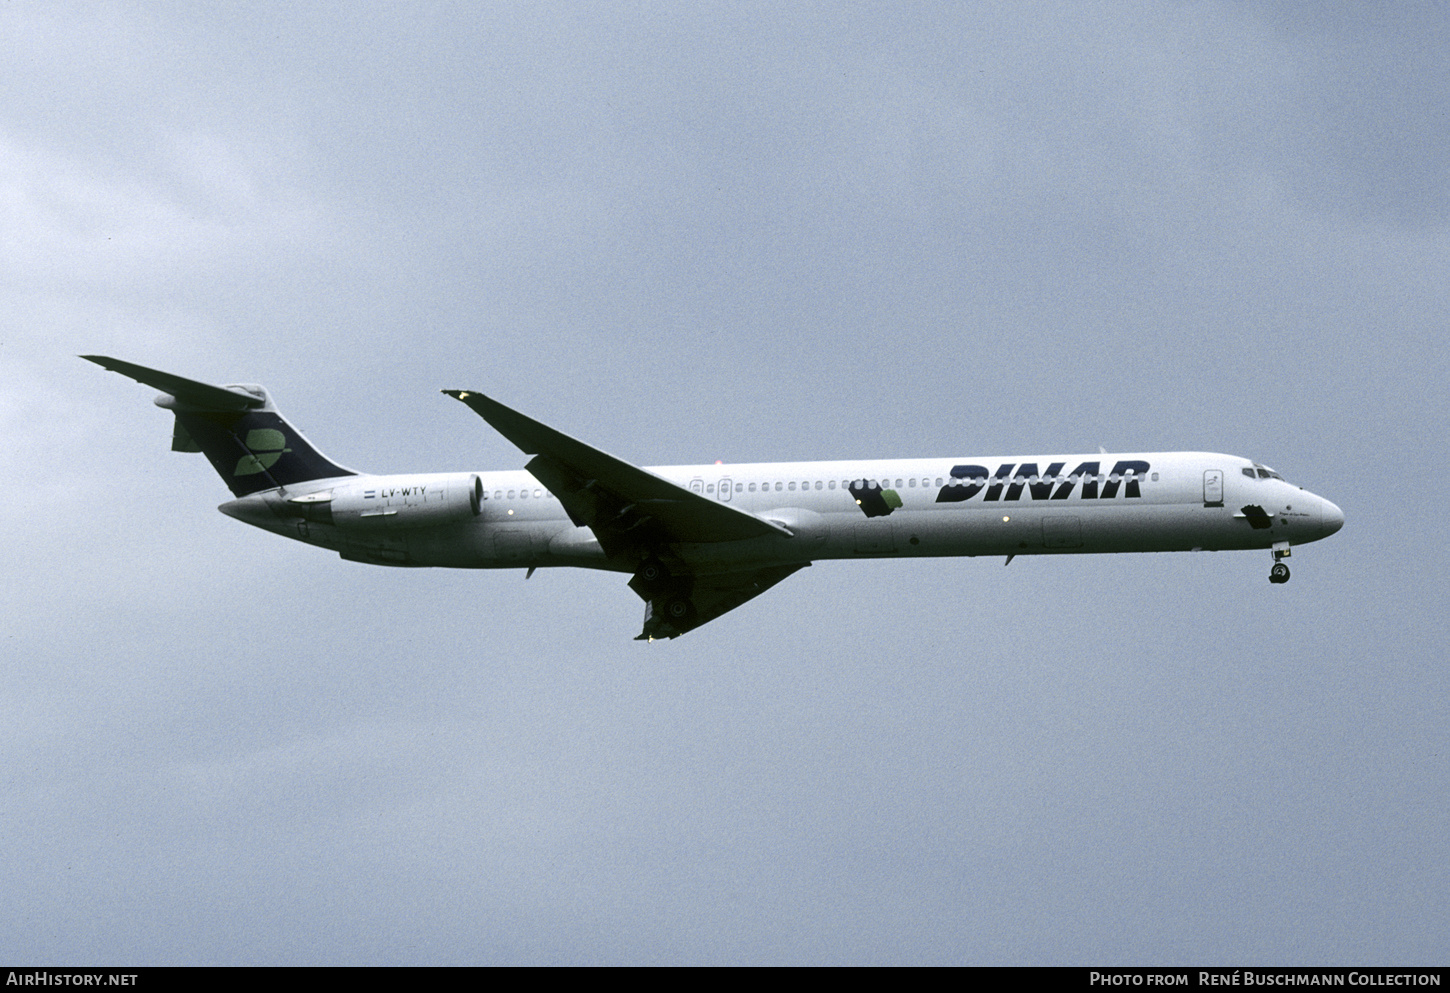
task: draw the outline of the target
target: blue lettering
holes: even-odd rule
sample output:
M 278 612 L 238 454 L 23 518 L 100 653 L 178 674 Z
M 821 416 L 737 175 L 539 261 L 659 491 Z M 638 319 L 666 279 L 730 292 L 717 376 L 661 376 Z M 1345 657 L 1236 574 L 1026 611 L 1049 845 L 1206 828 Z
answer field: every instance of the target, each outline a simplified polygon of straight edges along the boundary
M 1091 461 L 1080 464 L 1071 475 L 1078 476 L 1082 481 L 1081 499 L 1095 499 L 1098 495 L 1098 483 L 1096 478 L 1100 471 L 1100 463 L 1096 461 Z M 1068 488 L 1070 489 L 1072 483 L 1067 483 Z M 1063 493 L 1060 498 L 1066 498 Z
M 1109 479 L 1103 490 L 1103 498 L 1112 498 L 1116 495 L 1120 482 L 1126 482 L 1125 497 L 1141 497 L 1140 477 L 1150 469 L 1149 463 L 1138 460 L 1122 460 L 1115 464 Z
M 1029 483 L 1029 489 L 1032 499 L 1036 500 L 1043 499 L 1048 499 L 1052 490 L 1052 479 L 1056 478 L 1066 463 L 1056 462 L 1050 464 L 1043 478 L 1038 483 Z
M 1038 475 L 1036 463 L 1025 463 L 1018 467 L 1013 483 L 1007 487 L 1005 499 L 1009 501 L 1019 500 L 1024 487 L 1024 482 L 1028 477 Z
M 1003 485 L 1000 481 L 1010 477 L 1013 464 L 1001 465 L 994 477 L 994 482 L 988 487 L 983 501 L 998 501 L 1002 493 Z
M 1067 500 L 1080 482 L 1080 499 L 1114 499 L 1122 488 L 1124 498 L 1141 498 L 1141 481 L 1151 469 L 1150 463 L 1140 460 L 1121 460 L 1115 463 L 1107 478 L 1101 481 L 1101 462 L 1083 461 L 1069 475 L 1063 476 L 1065 462 L 1053 462 L 1039 475 L 1037 463 L 1003 464 L 991 475 L 986 467 L 974 464 L 953 466 L 950 471 L 951 481 L 937 492 L 936 503 L 964 502 L 984 491 L 983 501 L 1019 501 L 1025 489 L 1031 500 Z
M 980 492 L 984 488 L 989 472 L 987 468 L 977 465 L 956 465 L 949 472 L 954 482 L 942 487 L 935 502 L 941 503 L 965 501 Z
M 1016 470 L 1013 483 L 1008 487 L 1005 500 L 1019 500 L 1025 484 L 1030 493 L 1031 499 L 1049 499 L 1052 487 L 1050 477 L 1055 477 L 1066 463 L 1057 462 L 1049 465 L 1046 474 L 1039 475 L 1036 463 L 1024 463 Z M 1032 481 L 1032 477 L 1037 477 L 1037 481 Z

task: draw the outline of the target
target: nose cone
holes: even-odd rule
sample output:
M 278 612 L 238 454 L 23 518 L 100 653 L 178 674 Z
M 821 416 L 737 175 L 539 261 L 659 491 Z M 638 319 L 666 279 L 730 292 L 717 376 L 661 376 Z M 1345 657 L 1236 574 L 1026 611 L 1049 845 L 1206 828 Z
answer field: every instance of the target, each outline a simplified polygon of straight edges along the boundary
M 1326 537 L 1335 533 L 1341 529 L 1344 523 L 1344 516 L 1342 510 L 1335 504 L 1327 500 L 1322 500 L 1321 513 L 1321 522 L 1322 536 Z

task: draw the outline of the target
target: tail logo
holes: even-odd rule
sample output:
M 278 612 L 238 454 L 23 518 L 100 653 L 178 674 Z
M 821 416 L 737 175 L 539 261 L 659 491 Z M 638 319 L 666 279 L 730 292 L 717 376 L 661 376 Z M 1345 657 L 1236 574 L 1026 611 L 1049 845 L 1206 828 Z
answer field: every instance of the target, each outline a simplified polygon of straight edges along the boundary
M 248 432 L 245 441 L 245 446 L 251 453 L 240 459 L 234 472 L 234 476 L 252 475 L 265 471 L 274 465 L 282 455 L 293 450 L 285 447 L 285 437 L 281 431 L 269 429 L 255 429 Z

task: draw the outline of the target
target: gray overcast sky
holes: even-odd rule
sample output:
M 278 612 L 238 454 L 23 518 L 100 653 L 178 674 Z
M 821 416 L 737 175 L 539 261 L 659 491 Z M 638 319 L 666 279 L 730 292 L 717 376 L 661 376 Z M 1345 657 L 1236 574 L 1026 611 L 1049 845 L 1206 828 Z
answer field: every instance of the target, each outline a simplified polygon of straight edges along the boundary
M 1450 14 L 1439 4 L 110 4 L 13 1 L 0 6 L 0 415 L 12 465 L 6 537 L 0 961 L 35 963 L 1444 963 L 1450 955 L 1446 526 L 1431 501 L 1445 462 L 1450 245 Z M 826 563 L 670 644 L 634 643 L 643 607 L 617 575 L 386 570 L 349 563 L 215 514 L 228 492 L 200 457 L 169 453 L 170 421 L 146 389 L 74 358 L 100 352 L 212 382 L 265 382 L 286 414 L 337 460 L 370 471 L 514 468 L 525 458 L 439 388 L 474 387 L 640 464 L 1067 451 L 1201 449 L 1251 456 L 1343 506 L 1346 528 L 1295 555 L 1292 583 L 1270 586 L 1267 553 Z

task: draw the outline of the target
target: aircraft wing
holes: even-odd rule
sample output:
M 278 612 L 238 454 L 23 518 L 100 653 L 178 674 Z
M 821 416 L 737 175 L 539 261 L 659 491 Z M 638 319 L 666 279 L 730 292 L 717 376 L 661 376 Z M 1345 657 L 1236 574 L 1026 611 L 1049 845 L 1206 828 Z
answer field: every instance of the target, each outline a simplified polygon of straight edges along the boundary
M 642 545 L 653 546 L 677 542 L 704 543 L 735 541 L 773 535 L 790 538 L 789 530 L 726 504 L 714 501 L 586 444 L 522 414 L 476 391 L 444 390 L 446 394 L 463 402 L 525 453 L 536 456 L 525 467 L 559 499 L 576 526 L 586 526 L 593 530 L 607 554 L 619 554 Z
M 608 556 L 646 563 L 671 544 L 730 542 L 771 536 L 792 537 L 787 528 L 697 493 L 586 444 L 473 391 L 445 390 L 447 394 L 463 402 L 524 452 L 533 456 L 525 468 L 557 497 L 576 526 L 590 527 Z M 647 604 L 641 639 L 674 638 L 728 612 L 764 592 L 808 563 L 801 563 L 721 573 L 692 574 L 687 564 L 682 572 L 651 577 L 643 564 L 629 585 Z

